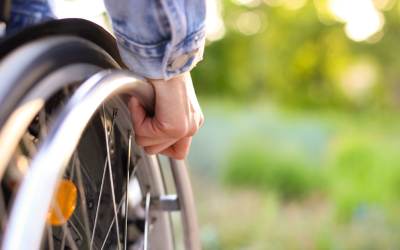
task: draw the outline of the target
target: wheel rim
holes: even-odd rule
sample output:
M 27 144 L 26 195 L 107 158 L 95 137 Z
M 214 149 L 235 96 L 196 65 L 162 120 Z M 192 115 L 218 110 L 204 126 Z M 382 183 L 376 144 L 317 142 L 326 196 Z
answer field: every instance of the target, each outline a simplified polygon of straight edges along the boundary
M 41 243 L 41 237 L 35 237 L 43 232 L 38 225 L 44 228 L 43 218 L 34 212 L 27 215 L 20 214 L 22 207 L 34 208 L 38 203 L 44 206 L 42 202 L 38 202 L 42 197 L 43 192 L 49 192 L 54 189 L 55 182 L 40 189 L 40 179 L 57 180 L 53 167 L 49 171 L 43 170 L 39 171 L 40 167 L 33 166 L 26 177 L 18 193 L 12 214 L 6 234 L 2 241 L 3 249 L 38 249 Z M 145 97 L 154 91 L 145 87 L 144 79 L 128 71 L 110 72 L 100 72 L 88 80 L 73 96 L 69 103 L 73 102 L 74 98 L 79 102 L 86 99 L 86 95 L 102 84 L 103 93 L 97 94 L 99 104 L 111 94 L 122 92 L 127 96 L 116 96 L 108 100 L 105 109 L 109 115 L 112 111 L 117 106 L 120 111 L 116 122 L 116 126 L 123 136 L 122 137 L 126 145 L 128 141 L 127 132 L 133 128 L 126 100 L 132 95 L 138 98 L 147 108 L 148 114 L 152 114 L 154 100 Z M 171 167 L 175 178 L 181 211 L 186 249 L 200 249 L 197 222 L 189 179 L 186 170 L 186 165 L 181 161 L 171 160 Z M 150 187 L 150 197 L 160 198 L 165 192 L 162 178 L 156 157 L 147 155 L 141 147 L 133 147 L 132 156 L 140 155 L 142 167 L 138 168 L 136 174 L 138 178 L 142 197 L 146 196 L 148 187 Z M 147 230 L 154 249 L 173 249 L 172 234 L 168 215 L 162 211 L 153 209 L 150 213 L 149 225 L 152 230 Z M 35 114 L 43 105 L 43 101 L 61 86 L 56 87 L 52 90 L 38 91 L 39 95 L 34 95 L 36 89 L 40 89 L 39 85 L 25 96 L 24 100 L 20 101 L 18 107 L 22 107 L 33 100 L 43 99 L 41 103 L 35 108 L 29 110 L 30 115 Z M 80 82 L 101 68 L 89 64 L 88 68 L 94 67 L 90 70 L 84 70 L 92 73 L 86 75 L 82 73 L 82 77 L 69 78 L 70 82 L 74 79 Z M 85 115 L 75 117 L 76 121 L 87 123 L 90 116 L 90 112 Z M 64 161 L 59 162 L 65 170 L 69 158 L 64 154 Z M 35 198 L 28 193 L 33 190 L 40 193 L 40 197 Z M 143 92 L 148 94 L 139 95 L 133 90 L 134 85 Z M 72 109 L 68 103 L 63 112 L 68 114 Z M 43 166 L 38 159 L 40 152 L 34 160 L 37 166 Z M 40 151 L 48 153 L 45 142 Z M 61 127 L 57 119 L 53 131 Z M 79 68 L 77 64 L 67 66 L 64 68 Z M 86 103 L 92 110 L 96 110 L 92 103 Z M 69 127 L 79 126 L 79 124 L 70 123 Z M 59 168 L 58 177 L 65 171 Z M 77 134 L 82 133 L 83 128 L 77 130 Z M 41 224 L 33 220 L 41 218 Z M 19 133 L 23 130 L 27 126 L 21 126 Z M 45 141 L 50 141 L 51 133 Z M 4 141 L 0 138 L 0 147 Z M 151 223 L 155 217 L 157 223 Z M 51 232 L 47 226 L 45 232 Z M 57 83 L 60 79 L 52 79 Z M 68 85 L 68 81 L 64 81 L 64 85 Z M 0 176 L 2 169 L 0 160 Z M 85 109 L 89 108 L 81 103 Z M 64 151 L 66 145 L 62 145 Z M 47 209 L 41 211 L 47 213 Z M 48 240 L 54 240 L 51 236 Z M 58 164 L 52 162 L 53 166 Z M 136 81 L 136 85 L 132 83 Z
M 32 91 L 20 101 L 17 107 L 7 120 L 0 132 L 0 178 L 1 180 L 13 151 L 17 145 L 19 140 L 14 138 L 21 138 L 24 132 L 28 127 L 30 122 L 43 107 L 46 101 L 58 91 L 69 84 L 76 82 L 82 82 L 94 74 L 102 70 L 100 67 L 88 64 L 76 64 L 72 65 L 69 65 L 57 70 L 38 83 Z
M 30 171 L 22 183 L 15 201 L 13 210 L 10 217 L 10 225 L 7 229 L 3 246 L 4 249 L 24 249 L 28 246 L 33 249 L 39 248 L 41 239 L 40 235 L 44 228 L 43 218 L 46 216 L 47 209 L 50 204 L 52 193 L 55 187 L 59 174 L 63 172 L 84 128 L 90 117 L 96 110 L 99 103 L 100 103 L 112 93 L 125 92 L 129 92 L 137 96 L 137 92 L 131 92 L 134 89 L 141 89 L 150 94 L 152 89 L 144 90 L 150 86 L 141 80 L 143 79 L 128 71 L 117 71 L 112 74 L 108 72 L 101 72 L 91 78 L 80 87 L 60 114 L 60 118 L 65 116 L 65 119 L 58 119 L 44 144 L 32 163 Z M 145 102 L 149 103 L 153 102 L 142 95 L 139 97 Z M 54 143 L 59 144 L 64 151 L 56 150 Z M 160 195 L 153 187 L 154 196 Z M 46 183 L 42 182 L 37 182 L 38 179 L 46 180 Z M 75 131 L 77 135 L 71 135 L 71 130 Z M 155 157 L 150 157 L 146 160 L 155 160 Z M 30 206 L 28 210 L 22 208 Z M 15 228 L 25 224 L 22 228 Z M 66 129 L 70 132 L 61 132 Z M 169 229 L 163 228 L 164 232 Z M 154 188 L 157 183 L 153 183 Z M 164 240 L 163 245 L 167 244 Z M 167 240 L 172 237 L 166 237 Z

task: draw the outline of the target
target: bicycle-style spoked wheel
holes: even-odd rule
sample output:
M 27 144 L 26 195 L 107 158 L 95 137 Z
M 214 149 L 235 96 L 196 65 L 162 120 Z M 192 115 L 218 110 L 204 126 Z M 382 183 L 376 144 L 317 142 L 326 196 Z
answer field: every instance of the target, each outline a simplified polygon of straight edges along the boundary
M 38 153 L 29 160 L 33 162 L 18 191 L 15 202 L 11 208 L 11 217 L 6 227 L 7 232 L 2 243 L 4 249 L 113 249 L 120 247 L 130 246 L 134 249 L 142 249 L 148 242 L 152 249 L 173 249 L 171 226 L 168 214 L 161 211 L 181 208 L 186 247 L 188 249 L 200 249 L 193 199 L 185 166 L 182 162 L 171 160 L 179 199 L 164 196 L 165 192 L 162 178 L 157 159 L 148 155 L 132 141 L 132 126 L 125 96 L 115 96 L 116 93 L 124 92 L 136 95 L 149 108 L 152 104 L 151 96 L 145 99 L 151 89 L 146 89 L 144 80 L 128 71 L 98 73 L 83 84 L 66 104 L 61 102 L 57 104 L 61 111 L 60 115 L 46 119 L 46 104 L 53 103 L 54 94 L 45 96 L 33 88 L 23 96 L 35 96 L 43 101 L 42 108 L 25 111 L 24 114 L 29 114 L 17 134 L 24 137 L 23 127 L 27 125 L 33 143 L 43 144 Z M 142 208 L 141 202 L 134 204 L 134 216 L 128 223 L 125 211 L 129 211 L 127 196 L 128 184 L 137 178 L 140 188 L 135 190 L 140 197 L 146 197 L 147 210 Z M 38 127 L 42 137 L 32 137 L 32 117 L 39 121 Z M 82 80 L 65 81 L 62 92 L 68 100 L 65 86 L 72 86 L 72 91 Z M 69 65 L 61 70 L 64 74 L 83 68 Z M 101 66 L 87 67 L 86 77 L 98 71 Z M 150 197 L 154 197 L 151 202 L 155 209 L 149 211 Z M 133 229 L 127 234 L 125 230 L 127 223 Z M 25 150 L 29 147 L 23 143 L 19 146 Z M 60 87 L 53 92 L 59 95 Z M 52 131 L 45 130 L 52 125 Z M 104 107 L 100 104 L 106 100 Z M 32 152 L 24 153 L 29 156 Z

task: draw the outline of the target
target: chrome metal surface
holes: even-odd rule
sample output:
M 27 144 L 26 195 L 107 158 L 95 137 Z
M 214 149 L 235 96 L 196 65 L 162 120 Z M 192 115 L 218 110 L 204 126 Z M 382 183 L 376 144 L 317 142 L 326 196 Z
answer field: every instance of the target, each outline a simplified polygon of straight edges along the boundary
M 79 234 L 78 230 L 74 227 L 72 223 L 68 222 L 69 223 L 65 223 L 61 226 L 65 237 L 68 241 L 69 245 L 69 247 L 73 249 L 73 250 L 77 250 L 78 249 L 74 240 L 69 229 L 68 230 L 67 224 L 71 225 L 73 229 L 78 236 L 78 237 L 82 238 Z M 60 220 L 62 220 L 64 216 L 63 216 L 59 206 L 58 207 L 58 203 L 53 200 L 51 201 L 51 205 L 54 209 L 56 214 L 56 217 Z M 64 238 L 64 242 L 65 244 L 65 240 Z
M 150 188 L 147 192 L 146 196 L 145 213 L 145 220 L 144 237 L 144 250 L 147 250 L 148 248 L 148 244 L 149 226 L 149 218 L 150 200 Z
M 109 144 L 107 126 L 107 121 L 104 103 L 102 108 L 103 112 L 104 130 L 105 134 L 107 159 L 109 172 L 109 176 L 111 191 L 112 198 L 112 202 L 114 213 L 114 215 L 116 219 L 115 221 L 116 225 L 117 241 L 118 250 L 121 250 L 120 241 L 119 225 L 117 217 L 117 211 L 115 194 L 113 178 L 113 174 L 111 164 L 110 148 Z M 111 132 L 110 135 L 111 137 Z
M 156 156 L 147 154 L 143 148 L 136 145 L 137 144 L 132 140 L 132 150 L 131 155 L 136 158 L 135 164 L 138 164 L 137 170 L 135 175 L 139 181 L 140 188 L 142 193 L 142 197 L 146 195 L 146 186 L 151 186 L 151 196 L 154 197 L 165 195 L 165 189 L 162 174 Z M 149 240 L 151 243 L 151 248 L 154 249 L 173 250 L 174 246 L 172 228 L 169 214 L 161 211 L 150 211 L 151 218 L 155 218 L 157 222 L 149 235 Z M 125 107 L 120 109 L 119 110 L 118 118 L 116 124 L 126 145 L 128 144 L 128 130 L 132 130 L 132 121 L 130 111 L 126 108 L 126 106 L 129 100 L 124 101 L 122 98 L 111 98 L 107 103 L 109 107 L 108 112 L 112 112 L 112 108 L 117 107 Z M 140 160 L 138 161 L 138 156 Z
M 71 126 L 69 131 L 67 130 L 62 130 L 68 135 L 72 134 L 74 138 L 70 139 L 68 138 L 66 145 L 62 145 L 62 147 L 59 147 L 60 152 L 56 155 L 60 156 L 60 158 L 53 162 L 48 162 L 47 166 L 45 165 L 39 167 L 38 164 L 32 166 L 32 173 L 29 173 L 27 177 L 30 180 L 25 180 L 22 185 L 23 186 L 29 185 L 24 183 L 34 182 L 34 179 L 41 181 L 44 180 L 47 186 L 47 190 L 42 189 L 43 183 L 38 183 L 36 187 L 32 183 L 30 187 L 34 187 L 40 190 L 44 191 L 46 197 L 46 192 L 51 192 L 52 179 L 51 181 L 46 177 L 52 177 L 57 176 L 57 170 L 50 170 L 50 173 L 45 172 L 40 176 L 37 169 L 41 169 L 42 171 L 46 171 L 50 166 L 60 170 L 58 173 L 58 177 L 65 172 L 62 170 L 66 168 L 66 164 L 71 154 L 70 145 L 71 147 L 70 140 L 74 140 L 75 136 L 79 136 L 75 134 L 77 131 L 77 134 L 81 133 L 81 127 L 82 121 L 79 119 L 89 119 L 90 115 L 90 112 L 83 112 L 79 115 L 75 115 L 75 119 L 80 124 L 76 124 L 70 123 L 74 126 Z M 141 187 L 149 185 L 152 185 L 151 196 L 158 197 L 164 195 L 163 184 L 158 167 L 154 160 L 154 156 L 149 156 L 145 154 L 144 150 L 136 145 L 135 144 L 130 153 L 136 157 L 136 162 L 132 175 L 138 169 L 138 175 L 139 175 L 138 179 Z M 153 239 L 149 239 L 151 242 L 153 248 L 158 249 L 170 250 L 174 247 L 172 247 L 169 217 L 167 214 L 160 211 L 150 211 L 151 218 L 157 218 L 157 223 L 155 226 L 152 222 L 149 227 L 154 233 L 147 238 L 154 237 Z M 126 104 L 125 99 L 119 97 L 115 99 L 115 104 L 105 108 L 121 106 L 125 108 L 124 116 L 119 119 L 119 123 L 120 129 L 124 130 L 128 128 L 132 128 L 129 111 Z M 67 228 L 67 224 L 62 225 L 63 237 L 62 245 L 69 247 L 73 249 L 78 249 L 74 242 L 70 242 L 71 238 L 71 234 L 63 233 L 66 232 L 74 232 L 79 233 L 77 228 L 70 222 L 71 228 Z M 41 224 L 43 222 L 43 218 L 41 218 L 39 224 L 37 224 L 33 227 L 31 226 L 32 232 L 31 230 L 32 235 L 30 237 L 24 238 L 22 245 L 28 246 L 28 249 L 34 249 L 34 244 L 29 244 L 34 236 L 35 235 L 41 234 L 44 232 L 40 232 Z M 143 105 L 146 105 L 146 102 L 152 104 L 153 99 L 148 102 L 148 98 L 142 96 L 128 87 L 125 89 L 121 88 L 114 92 L 110 86 L 111 89 L 109 93 L 113 92 L 113 94 L 118 92 L 120 90 L 121 92 L 128 93 L 135 96 L 139 99 L 141 99 Z M 11 231 L 13 232 L 25 227 L 24 225 L 30 224 L 38 221 L 38 217 L 40 217 L 40 213 L 33 216 L 32 212 L 29 217 L 22 215 L 27 220 L 23 223 L 18 225 L 18 227 L 14 227 L 14 231 L 7 229 L 7 232 Z M 54 128 L 50 132 L 49 137 L 53 136 L 54 139 L 56 133 L 51 134 L 51 132 L 61 128 L 61 124 L 58 119 Z M 35 115 L 40 108 L 44 106 L 42 101 L 40 105 L 35 106 L 36 111 L 32 111 L 32 108 L 29 112 L 31 116 L 33 114 Z M 43 150 L 48 150 L 49 145 L 53 145 L 54 141 L 52 142 L 46 142 L 42 148 L 39 152 L 43 152 Z M 21 192 L 25 192 L 29 189 L 25 188 L 18 193 L 17 200 L 19 196 L 28 197 L 20 194 Z M 71 105 L 66 105 L 66 109 L 70 108 L 68 112 L 64 112 L 61 114 L 66 114 L 73 109 Z M 83 224 L 79 222 L 75 225 L 80 229 L 80 227 L 84 228 Z M 42 92 L 37 99 L 44 100 L 43 95 L 44 92 Z M 91 88 L 96 84 L 93 84 L 89 87 L 87 87 L 87 92 L 91 91 Z M 72 172 L 71 177 L 75 175 L 72 173 L 76 170 L 73 166 L 70 171 Z M 60 155 L 65 149 L 66 147 L 67 149 L 66 155 Z M 60 80 L 54 80 L 52 86 L 57 84 Z M 151 108 L 147 107 L 148 114 L 151 114 Z M 45 163 L 45 161 L 40 161 L 36 159 L 32 162 L 38 162 Z M 31 208 L 37 211 L 38 207 L 36 205 Z M 15 219 L 12 221 L 14 225 L 19 221 Z M 1 242 L 3 247 L 6 245 L 5 240 Z M 30 102 L 24 102 L 28 106 L 32 106 Z M 139 159 L 141 159 L 140 163 L 141 167 L 139 169 L 138 167 Z M 33 198 L 29 200 L 35 204 L 35 200 Z M 44 153 L 39 153 L 38 157 L 39 156 L 43 157 Z M 36 91 L 31 91 L 27 93 L 30 95 Z M 64 164 L 64 166 L 58 166 L 59 163 Z M 44 88 L 43 91 L 48 91 L 48 88 Z M 19 248 L 3 248 L 6 249 L 17 249 Z M 30 58 L 24 57 L 28 62 L 29 59 Z M 21 245 L 19 249 L 25 249 Z M 40 202 L 42 201 L 42 197 L 39 197 Z M 12 215 L 17 212 L 11 211 Z M 23 234 L 23 232 L 19 232 L 16 234 Z M 82 240 L 82 236 L 79 234 L 80 239 Z M 80 93 L 85 93 L 81 89 Z M 61 115 L 61 119 L 66 118 Z M 124 135 L 124 139 L 126 143 L 126 137 Z M 28 232 L 30 230 L 24 230 L 24 232 Z M 32 152 L 37 150 L 33 148 Z M 97 68 L 93 73 L 98 71 Z M 137 88 L 142 88 L 142 85 Z M 103 95 L 103 100 L 106 95 Z M 96 103 L 101 104 L 101 101 Z M 30 202 L 25 202 L 26 205 Z M 149 91 L 152 92 L 151 87 Z M 13 68 L 14 66 L 17 64 L 13 64 Z M 101 80 L 101 77 L 97 78 Z M 25 116 L 25 120 L 28 120 Z M 44 196 L 44 200 L 47 198 Z M 34 155 L 35 153 L 29 154 Z M 3 159 L 1 156 L 0 160 Z M 56 158 L 58 156 L 53 156 Z M 36 85 L 34 88 L 36 89 Z M 84 106 L 83 104 L 81 108 Z
M 101 249 L 102 250 L 103 250 L 103 249 L 108 238 L 115 221 L 115 217 L 113 217 L 113 219 L 110 225 L 107 233 L 105 239 L 104 237 L 103 243 Z M 125 192 L 119 203 L 117 208 L 117 212 L 119 211 L 124 199 L 125 199 L 126 191 Z
M 160 210 L 164 212 L 166 212 L 179 211 L 180 209 L 179 197 L 175 194 L 170 194 L 172 195 L 163 195 L 159 197 L 155 197 L 151 198 L 150 205 L 150 211 L 155 211 Z M 146 203 L 146 198 L 143 198 L 142 203 L 144 207 Z
M 107 164 L 108 160 L 106 156 L 104 167 L 103 170 L 102 180 L 99 195 L 98 202 L 96 210 L 94 225 L 92 233 L 91 243 L 90 246 L 90 250 L 92 249 L 94 237 L 96 229 L 97 224 L 98 214 L 100 206 L 102 194 L 107 167 Z M 111 126 L 108 144 L 108 147 L 110 147 L 111 138 L 113 133 L 115 122 L 118 113 L 118 109 L 114 109 L 113 114 L 112 124 Z
M 111 230 L 113 226 L 115 221 L 115 217 L 114 217 L 110 225 L 105 238 L 104 237 L 103 243 L 101 249 L 102 250 L 103 250 L 105 244 L 109 236 Z M 124 199 L 126 199 L 126 194 L 127 196 L 126 190 L 125 190 L 123 195 L 118 205 L 117 211 L 119 211 L 120 208 Z M 140 158 L 139 158 L 136 163 L 132 172 L 129 179 L 133 178 L 132 177 L 135 173 L 137 169 Z
M 75 161 L 76 174 L 78 181 L 78 185 L 80 188 L 78 189 L 80 197 L 82 214 L 83 214 L 83 224 L 84 222 L 83 228 L 86 234 L 86 236 L 89 241 L 87 240 L 88 248 L 90 249 L 91 236 L 90 231 L 88 217 L 84 216 L 88 214 L 87 212 L 86 197 L 83 183 L 82 179 L 82 175 L 79 156 L 77 156 Z M 77 154 L 75 150 L 74 155 Z M 80 220 L 76 220 L 79 222 L 80 224 Z M 76 216 L 75 212 L 74 215 Z
M 126 184 L 125 204 L 125 216 L 124 235 L 124 250 L 128 249 L 127 248 L 127 239 L 128 223 L 129 203 L 129 186 L 130 176 L 129 172 L 131 160 L 131 156 L 132 136 L 132 131 L 128 131 L 128 154 L 127 165 Z
M 199 230 L 196 211 L 194 199 L 190 182 L 190 179 L 187 167 L 187 165 L 184 160 L 178 160 L 169 158 L 172 172 L 174 179 L 180 206 L 182 226 L 183 230 L 184 238 L 185 250 L 201 250 L 201 246 Z
M 141 240 L 139 247 L 136 249 L 134 250 L 142 250 L 143 245 L 145 241 L 144 240 L 144 236 Z M 149 226 L 149 233 L 150 235 L 154 227 L 154 225 L 156 221 L 153 221 Z M 143 250 L 145 250 L 144 247 Z
M 71 83 L 82 82 L 90 76 L 102 70 L 101 68 L 93 65 L 80 63 L 63 67 L 55 71 L 36 84 L 34 88 L 20 101 L 17 107 L 1 129 L 0 134 L 0 179 L 2 177 L 6 167 L 11 158 L 12 154 L 19 143 L 19 139 L 27 129 L 31 121 L 42 108 L 48 99 L 63 87 Z M 2 85 L 5 80 L 7 79 L 2 79 Z
M 61 230 L 63 237 L 61 241 L 61 250 L 64 250 L 65 248 L 65 239 L 66 235 L 62 227 L 61 226 Z
M 5 230 L 8 222 L 8 218 L 6 204 L 4 198 L 3 192 L 0 192 L 0 215 L 1 213 L 0 220 L 0 227 L 3 233 Z
M 41 235 L 44 228 L 44 221 L 58 177 L 62 174 L 71 156 L 88 121 L 97 108 L 105 99 L 111 95 L 123 92 L 132 94 L 140 100 L 143 106 L 150 110 L 154 109 L 154 90 L 151 85 L 145 82 L 143 78 L 129 71 L 121 70 L 117 71 L 107 71 L 101 72 L 93 76 L 88 80 L 78 89 L 60 114 L 53 127 L 49 132 L 48 137 L 37 154 L 31 165 L 31 169 L 22 182 L 14 203 L 14 208 L 11 213 L 9 225 L 6 231 L 2 245 L 3 249 L 38 249 L 40 244 Z
M 126 101 L 121 97 L 108 99 L 110 95 L 114 95 L 118 93 L 128 93 L 137 97 L 146 108 L 147 112 L 151 115 L 154 101 L 152 94 L 154 90 L 140 77 L 129 71 L 109 71 L 97 73 L 81 86 L 66 105 L 48 134 L 48 138 L 38 152 L 31 165 L 31 169 L 22 184 L 14 203 L 15 209 L 11 211 L 10 222 L 1 248 L 5 250 L 32 249 L 38 249 L 44 226 L 44 220 L 57 179 L 63 173 L 84 129 L 92 114 L 96 111 L 97 107 L 107 99 L 109 104 L 105 107 L 109 113 L 115 108 L 124 107 L 120 115 L 116 120 L 116 124 L 126 144 L 129 144 L 128 130 L 132 129 L 132 123 Z M 194 250 L 201 249 L 198 234 L 197 221 L 188 173 L 184 162 L 178 163 L 171 159 L 171 165 L 173 172 L 179 199 L 171 196 L 164 201 L 167 210 L 178 205 L 182 209 L 181 213 L 183 225 L 186 250 Z M 136 172 L 142 192 L 147 191 L 146 187 L 151 186 L 150 197 L 165 197 L 165 192 L 160 170 L 155 156 L 148 156 L 143 149 L 135 145 L 129 152 L 137 158 L 131 177 Z M 146 242 L 150 240 L 152 249 L 172 250 L 173 246 L 171 228 L 168 214 L 154 209 L 147 211 L 147 227 Z M 78 249 L 69 243 L 69 237 L 65 233 L 63 239 L 72 249 Z M 122 199 L 126 199 L 126 189 L 117 209 L 116 215 L 122 203 Z M 68 229 L 65 224 L 61 227 L 66 233 Z M 115 217 L 109 229 L 109 233 L 115 221 Z M 149 218 L 156 219 L 157 223 L 153 223 Z M 103 243 L 103 248 L 108 236 L 108 233 Z M 149 235 L 149 223 L 152 231 Z M 29 210 L 23 208 L 29 206 Z M 41 182 L 35 180 L 46 180 Z
M 47 235 L 49 247 L 50 250 L 54 250 L 53 237 L 52 230 L 52 226 L 50 225 L 46 225 L 47 233 Z
M 179 211 L 180 209 L 180 207 L 178 195 L 164 195 L 166 196 L 162 196 L 159 198 L 160 208 L 161 210 L 167 212 L 175 211 Z
M 61 229 L 62 233 L 63 237 L 62 235 L 61 249 L 62 250 L 66 249 L 65 248 L 65 244 L 66 234 L 63 229 Z

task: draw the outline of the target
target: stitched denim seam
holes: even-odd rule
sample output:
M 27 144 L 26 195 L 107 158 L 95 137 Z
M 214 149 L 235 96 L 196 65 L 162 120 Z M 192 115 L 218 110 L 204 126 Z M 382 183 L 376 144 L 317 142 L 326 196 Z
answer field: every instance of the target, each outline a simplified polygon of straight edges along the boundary
M 142 44 L 132 40 L 132 39 L 121 33 L 121 32 L 114 28 L 114 33 L 115 35 L 120 37 L 126 40 L 134 46 L 137 47 L 145 49 L 153 49 L 159 46 L 161 46 L 168 43 L 169 41 L 170 40 L 166 40 L 158 43 L 152 44 Z
M 136 54 L 142 57 L 147 58 L 160 58 L 164 57 L 165 45 L 167 42 L 161 43 L 154 45 L 144 45 L 138 44 L 131 40 L 125 37 L 115 33 L 116 37 L 120 39 L 117 39 L 118 43 L 119 44 L 124 47 Z
M 168 73 L 175 73 L 178 71 L 182 71 L 180 72 L 186 71 L 189 67 L 193 68 L 197 62 L 201 60 L 202 58 L 203 50 L 201 50 L 201 48 L 205 41 L 202 39 L 198 39 L 198 40 L 193 43 L 195 44 L 189 45 L 187 47 L 183 45 L 177 50 L 172 54 L 172 57 L 169 64 L 167 69 Z M 199 53 L 197 53 L 189 58 L 189 59 L 185 66 L 183 67 L 179 70 L 171 70 L 171 65 L 174 60 L 182 54 L 188 54 L 193 52 L 200 49 Z M 193 38 L 192 41 L 194 40 Z
M 166 6 L 164 6 L 166 14 L 169 20 L 171 32 L 171 39 L 172 45 L 174 45 L 178 43 L 177 41 L 182 38 L 182 30 L 183 28 L 181 23 L 180 20 L 178 12 L 173 2 L 169 0 L 164 0 Z
M 171 54 L 171 43 L 173 43 L 176 38 L 176 32 L 177 27 L 176 23 L 172 20 L 170 20 L 174 18 L 172 17 L 173 13 L 173 9 L 172 11 L 169 5 L 171 4 L 166 0 L 161 0 L 161 2 L 164 8 L 165 13 L 168 19 L 170 24 L 171 36 L 171 42 L 168 43 L 165 49 L 164 56 L 161 63 L 163 77 L 165 80 L 168 79 L 168 75 L 166 71 L 167 71 L 169 58 Z
M 162 23 L 166 25 L 161 27 L 166 35 L 167 34 L 171 32 L 170 23 L 169 25 L 168 17 L 167 17 L 165 12 L 160 1 L 161 0 L 155 1 L 155 3 L 157 10 L 157 16 L 161 24 Z
M 194 40 L 196 42 L 194 43 L 199 43 L 205 36 L 205 26 L 202 26 L 201 28 L 197 30 L 186 36 L 186 38 L 177 44 L 176 43 L 176 47 L 180 47 L 184 46 L 185 43 L 189 42 Z M 199 39 L 194 39 L 194 38 L 197 34 L 198 38 Z

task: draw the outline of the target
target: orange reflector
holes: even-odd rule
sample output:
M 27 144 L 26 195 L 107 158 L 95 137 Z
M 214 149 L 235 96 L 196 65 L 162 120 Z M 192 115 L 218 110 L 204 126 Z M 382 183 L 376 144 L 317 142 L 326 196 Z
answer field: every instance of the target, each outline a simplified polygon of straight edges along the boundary
M 57 191 L 55 193 L 52 199 L 52 204 L 47 215 L 46 223 L 57 226 L 61 225 L 67 221 L 73 213 L 75 209 L 76 205 L 77 195 L 77 189 L 74 183 L 71 181 L 63 179 L 63 180 L 59 182 Z

